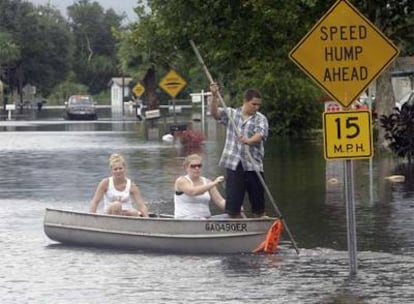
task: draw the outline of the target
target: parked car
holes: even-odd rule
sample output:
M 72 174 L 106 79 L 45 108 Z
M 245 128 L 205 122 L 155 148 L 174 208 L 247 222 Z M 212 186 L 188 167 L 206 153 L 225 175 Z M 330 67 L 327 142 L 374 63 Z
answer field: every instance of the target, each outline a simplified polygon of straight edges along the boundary
M 84 119 L 93 120 L 97 120 L 97 115 L 95 106 L 95 102 L 93 100 L 92 96 L 88 95 L 72 95 L 65 104 L 66 105 L 64 114 L 64 118 L 71 120 L 73 119 L 78 120 Z

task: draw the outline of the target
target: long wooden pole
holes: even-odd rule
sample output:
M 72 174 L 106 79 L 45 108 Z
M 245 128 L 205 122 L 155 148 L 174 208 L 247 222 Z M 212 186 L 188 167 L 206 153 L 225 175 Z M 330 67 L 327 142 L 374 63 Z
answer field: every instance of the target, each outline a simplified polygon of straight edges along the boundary
M 257 163 L 252 156 L 249 150 L 246 149 L 250 162 L 254 165 L 255 171 L 271 202 L 278 216 L 282 222 L 285 230 L 289 237 L 298 255 L 299 254 L 299 250 L 293 237 L 289 229 L 285 220 L 275 202 L 261 174 Z M 211 83 L 215 83 L 208 69 L 193 40 L 190 40 L 190 43 L 196 55 L 204 70 L 206 75 L 210 82 Z M 229 120 L 236 132 L 239 137 L 240 133 L 236 125 L 232 116 L 228 115 Z M 225 104 L 224 100 L 219 92 L 218 93 L 219 100 L 225 112 L 228 113 L 226 104 Z

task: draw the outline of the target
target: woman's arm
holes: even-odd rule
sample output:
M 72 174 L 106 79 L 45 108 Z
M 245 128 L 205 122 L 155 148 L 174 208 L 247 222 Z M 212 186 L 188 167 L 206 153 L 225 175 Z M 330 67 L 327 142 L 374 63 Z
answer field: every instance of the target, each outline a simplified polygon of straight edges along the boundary
M 109 179 L 105 178 L 98 184 L 97 188 L 93 197 L 90 204 L 90 208 L 89 212 L 92 213 L 96 213 L 98 206 L 102 199 L 104 194 L 107 189 L 108 185 L 108 180 Z
M 210 191 L 211 198 L 212 200 L 218 208 L 223 211 L 225 210 L 225 200 L 221 194 L 218 190 L 217 187 L 213 187 Z
M 148 217 L 148 209 L 142 196 L 140 191 L 138 187 L 135 183 L 132 183 L 131 186 L 131 195 L 137 206 L 137 208 L 142 214 L 142 216 L 147 217 Z
M 214 181 L 208 180 L 205 184 L 199 185 L 194 186 L 189 180 L 183 177 L 179 177 L 176 181 L 175 186 L 176 191 L 183 192 L 188 195 L 193 196 L 201 195 L 202 194 L 216 186 L 218 184 L 224 181 L 224 177 L 222 176 L 218 176 Z

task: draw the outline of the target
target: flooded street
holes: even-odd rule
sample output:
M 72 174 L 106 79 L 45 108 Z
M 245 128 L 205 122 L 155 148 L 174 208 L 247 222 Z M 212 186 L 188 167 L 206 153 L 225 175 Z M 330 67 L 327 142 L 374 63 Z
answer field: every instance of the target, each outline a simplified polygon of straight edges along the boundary
M 0 303 L 128 303 L 357 303 L 414 303 L 414 174 L 397 160 L 389 156 L 375 156 L 372 163 L 368 161 L 355 161 L 355 193 L 358 248 L 358 275 L 349 278 L 349 260 L 347 246 L 346 216 L 343 188 L 343 163 L 338 161 L 326 162 L 323 157 L 323 144 L 321 138 L 305 141 L 271 138 L 266 145 L 265 174 L 266 182 L 300 249 L 300 255 L 296 254 L 285 235 L 278 255 L 178 255 L 72 247 L 56 244 L 43 234 L 43 214 L 46 207 L 86 211 L 99 181 L 109 175 L 108 158 L 112 152 L 121 152 L 128 162 L 128 174 L 139 186 L 152 212 L 173 213 L 173 184 L 176 177 L 182 173 L 182 153 L 179 147 L 150 136 L 146 124 L 130 119 L 124 121 L 107 118 L 91 121 L 76 122 L 45 118 L 27 121 L 0 121 L 0 252 L 2 259 L 0 266 Z M 206 140 L 204 147 L 204 176 L 213 177 L 224 172 L 217 166 L 223 143 L 224 130 L 216 126 L 214 121 L 207 120 L 205 127 Z M 407 179 L 401 183 L 392 183 L 384 177 L 403 173 Z M 275 213 L 269 201 L 267 211 L 271 216 Z M 193 122 L 194 129 L 201 129 L 200 122 Z M 159 134 L 164 134 L 165 130 L 160 126 Z

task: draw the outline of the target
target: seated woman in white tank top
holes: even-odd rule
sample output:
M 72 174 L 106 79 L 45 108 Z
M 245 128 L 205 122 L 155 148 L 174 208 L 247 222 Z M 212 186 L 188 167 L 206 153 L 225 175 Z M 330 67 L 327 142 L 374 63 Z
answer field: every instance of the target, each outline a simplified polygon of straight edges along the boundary
M 91 202 L 90 211 L 92 213 L 96 213 L 99 204 L 103 198 L 104 204 L 104 212 L 107 214 L 131 216 L 148 216 L 148 211 L 143 198 L 137 185 L 128 178 L 126 176 L 126 166 L 124 158 L 119 154 L 115 153 L 111 155 L 109 160 L 112 176 L 102 179 L 97 188 L 94 196 Z
M 183 164 L 187 174 L 183 176 L 178 177 L 175 182 L 174 205 L 174 218 L 207 218 L 211 216 L 209 205 L 211 200 L 222 210 L 224 210 L 225 204 L 225 200 L 221 195 L 216 186 L 218 184 L 224 181 L 224 177 L 222 176 L 217 177 L 214 181 L 209 180 L 201 175 L 202 167 L 202 157 L 197 154 L 193 154 L 186 157 Z

